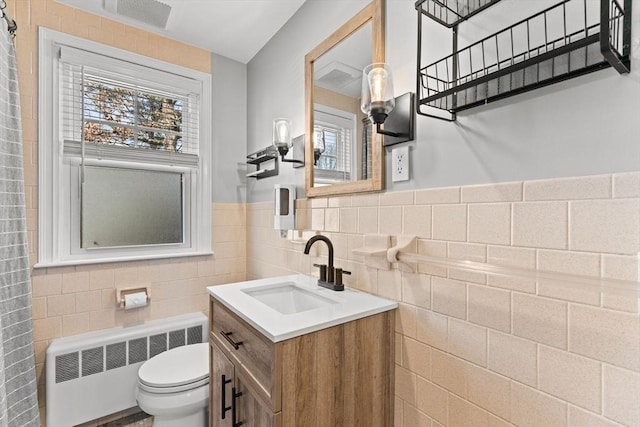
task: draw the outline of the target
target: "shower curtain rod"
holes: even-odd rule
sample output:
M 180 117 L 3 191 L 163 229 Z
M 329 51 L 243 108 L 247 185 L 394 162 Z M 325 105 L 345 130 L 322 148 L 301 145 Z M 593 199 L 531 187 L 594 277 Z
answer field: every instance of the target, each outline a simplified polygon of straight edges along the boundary
M 1 17 L 5 19 L 7 23 L 8 27 L 8 30 L 12 37 L 16 36 L 17 29 L 18 27 L 16 21 L 9 14 L 6 9 L 7 5 L 5 0 L 0 0 L 0 11 Z

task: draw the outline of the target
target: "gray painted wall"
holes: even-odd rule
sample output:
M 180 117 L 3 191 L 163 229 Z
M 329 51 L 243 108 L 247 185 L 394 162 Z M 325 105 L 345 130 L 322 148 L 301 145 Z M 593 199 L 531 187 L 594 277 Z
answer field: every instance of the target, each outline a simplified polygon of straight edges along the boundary
M 212 84 L 212 170 L 212 201 L 219 203 L 246 203 L 246 167 L 244 163 L 247 146 L 247 92 L 246 87 L 247 65 L 216 54 L 211 54 Z
M 393 183 L 388 173 L 386 189 L 395 190 L 585 175 L 640 170 L 640 141 L 637 135 L 640 115 L 640 49 L 637 44 L 640 33 L 640 7 L 633 10 L 634 40 L 632 74 L 620 75 L 611 68 L 463 112 L 454 124 L 418 115 L 416 141 L 410 143 L 412 176 L 409 182 Z M 308 0 L 298 12 L 248 64 L 248 152 L 253 151 L 270 144 L 272 118 L 288 117 L 293 120 L 293 136 L 304 133 L 304 55 L 365 5 L 367 1 Z M 393 66 L 396 95 L 415 90 L 416 47 L 417 27 L 414 0 L 387 0 L 387 62 Z M 539 11 L 555 0 L 538 0 L 534 2 L 504 0 L 461 26 L 461 47 L 520 19 L 529 11 Z M 248 202 L 271 200 L 273 185 L 277 183 L 295 183 L 301 196 L 304 185 L 304 171 L 283 164 L 278 177 L 248 182 Z M 445 48 L 451 44 L 450 31 L 430 22 L 426 25 L 425 47 L 435 60 L 448 54 Z M 390 171 L 390 154 L 385 164 Z

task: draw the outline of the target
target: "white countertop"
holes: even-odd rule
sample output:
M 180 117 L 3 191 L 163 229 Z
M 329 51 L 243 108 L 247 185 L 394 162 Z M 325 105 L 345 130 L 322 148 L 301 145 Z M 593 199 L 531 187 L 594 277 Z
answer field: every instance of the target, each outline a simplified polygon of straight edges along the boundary
M 278 342 L 372 315 L 395 309 L 398 305 L 396 302 L 345 287 L 345 291 L 335 291 L 318 286 L 316 277 L 304 275 L 290 275 L 207 287 L 208 293 L 248 323 L 274 342 Z M 292 283 L 301 288 L 332 302 L 323 306 L 292 314 L 283 314 L 248 294 L 247 291 L 257 290 L 267 285 Z

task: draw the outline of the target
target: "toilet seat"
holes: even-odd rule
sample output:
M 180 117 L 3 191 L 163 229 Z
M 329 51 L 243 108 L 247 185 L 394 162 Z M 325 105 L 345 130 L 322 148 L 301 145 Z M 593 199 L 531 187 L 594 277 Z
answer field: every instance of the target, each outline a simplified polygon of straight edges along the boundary
M 209 352 L 207 343 L 200 343 L 175 348 L 161 353 L 145 362 L 138 371 L 138 381 L 140 389 L 144 390 L 150 393 L 175 393 L 193 389 L 207 385 L 209 381 Z

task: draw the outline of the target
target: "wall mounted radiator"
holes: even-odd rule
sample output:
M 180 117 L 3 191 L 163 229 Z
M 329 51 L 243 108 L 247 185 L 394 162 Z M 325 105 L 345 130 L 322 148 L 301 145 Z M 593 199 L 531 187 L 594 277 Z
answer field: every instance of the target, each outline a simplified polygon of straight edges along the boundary
M 136 406 L 135 393 L 137 385 L 137 372 L 142 363 L 152 357 L 169 349 L 187 344 L 206 342 L 208 318 L 203 313 L 193 313 L 131 326 L 120 327 L 52 340 L 46 352 L 46 427 L 68 427 L 89 421 Z

